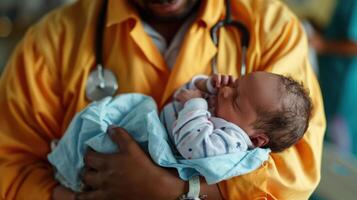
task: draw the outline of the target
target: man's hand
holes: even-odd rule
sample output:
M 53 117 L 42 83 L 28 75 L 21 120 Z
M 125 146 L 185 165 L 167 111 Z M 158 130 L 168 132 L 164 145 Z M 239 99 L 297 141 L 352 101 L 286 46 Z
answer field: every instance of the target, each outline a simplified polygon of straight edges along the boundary
M 55 187 L 52 193 L 52 200 L 75 200 L 75 193 L 68 189 L 60 185 L 59 185 Z
M 120 128 L 114 128 L 109 131 L 112 139 L 119 147 L 119 152 L 114 154 L 103 154 L 92 151 L 88 152 L 85 157 L 85 163 L 87 168 L 92 170 L 86 170 L 83 174 L 82 179 L 86 186 L 93 190 L 77 194 L 77 199 L 82 200 L 104 200 L 108 199 L 113 200 L 117 199 L 134 200 L 144 199 L 151 200 L 161 200 L 175 199 L 182 194 L 187 192 L 186 183 L 178 178 L 176 172 L 162 168 L 154 164 L 147 155 L 143 152 L 135 141 L 130 137 L 126 131 Z
M 185 89 L 183 89 L 179 91 L 175 98 L 177 98 L 175 99 L 183 104 L 187 101 L 193 98 L 202 98 L 202 96 L 203 96 L 201 91 L 196 89 L 189 90 Z

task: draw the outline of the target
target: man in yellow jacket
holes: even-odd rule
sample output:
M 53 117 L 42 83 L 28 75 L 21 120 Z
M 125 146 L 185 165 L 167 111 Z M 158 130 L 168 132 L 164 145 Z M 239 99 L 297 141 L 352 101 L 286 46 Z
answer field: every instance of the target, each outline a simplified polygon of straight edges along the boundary
M 27 199 L 74 198 L 74 194 L 58 185 L 53 177 L 54 171 L 45 158 L 49 152 L 51 140 L 61 137 L 75 113 L 90 103 L 84 94 L 89 73 L 95 68 L 95 27 L 103 1 L 79 0 L 73 4 L 54 11 L 31 28 L 17 47 L 9 61 L 0 81 L 0 199 Z M 209 32 L 216 22 L 225 17 L 225 5 L 223 0 L 174 0 L 170 1 L 138 0 L 108 0 L 103 40 L 103 57 L 106 68 L 112 70 L 118 79 L 119 93 L 138 92 L 152 96 L 161 107 L 170 99 L 171 93 L 196 74 L 211 74 L 210 64 L 214 55 L 218 52 L 218 72 L 240 77 L 241 44 L 239 31 L 231 28 L 220 29 L 218 49 L 212 42 Z M 314 107 L 309 128 L 303 139 L 293 147 L 281 153 L 271 154 L 269 160 L 260 168 L 252 173 L 209 186 L 201 179 L 201 194 L 208 194 L 208 199 L 308 199 L 320 180 L 320 169 L 325 121 L 321 96 L 319 86 L 308 62 L 306 38 L 298 20 L 286 7 L 276 0 L 231 0 L 232 17 L 241 21 L 249 30 L 251 38 L 247 56 L 247 72 L 262 70 L 291 76 L 300 81 L 309 88 Z M 88 153 L 86 159 L 87 165 L 96 169 L 85 173 L 83 179 L 93 190 L 77 195 L 77 199 L 174 199 L 187 191 L 187 184 L 169 170 L 158 167 L 146 156 L 123 130 L 112 129 L 114 141 L 120 145 L 121 150 L 118 154 L 104 155 L 93 152 Z M 162 43 L 156 41 L 157 35 L 164 39 Z M 189 19 L 193 19 L 186 28 L 182 28 Z M 177 45 L 170 49 L 177 53 L 168 53 L 172 44 Z M 158 47 L 166 42 L 167 49 Z

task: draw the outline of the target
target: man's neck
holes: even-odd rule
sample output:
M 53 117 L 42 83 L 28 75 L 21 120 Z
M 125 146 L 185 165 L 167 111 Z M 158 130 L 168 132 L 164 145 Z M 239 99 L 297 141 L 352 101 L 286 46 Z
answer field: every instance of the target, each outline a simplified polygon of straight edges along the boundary
M 167 44 L 170 44 L 176 33 L 177 33 L 184 22 L 184 20 L 183 20 L 179 22 L 159 22 L 155 20 L 148 20 L 147 23 L 152 27 L 166 39 Z
M 144 21 L 147 23 L 152 27 L 159 33 L 164 37 L 168 45 L 169 45 L 174 37 L 181 27 L 190 16 L 194 13 L 198 12 L 199 9 L 201 4 L 201 1 L 197 1 L 197 2 L 190 10 L 188 14 L 184 17 L 180 19 L 166 21 L 153 17 L 146 15 L 145 17 L 145 13 L 141 13 L 141 17 L 146 20 Z M 137 7 L 139 10 L 141 9 Z

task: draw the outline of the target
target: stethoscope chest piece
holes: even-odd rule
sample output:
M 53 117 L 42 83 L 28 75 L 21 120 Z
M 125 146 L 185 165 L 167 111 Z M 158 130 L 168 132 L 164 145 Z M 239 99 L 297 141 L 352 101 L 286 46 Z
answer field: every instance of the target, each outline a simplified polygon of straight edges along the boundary
M 97 70 L 92 71 L 89 76 L 87 81 L 86 88 L 86 94 L 87 98 L 91 101 L 97 101 L 105 97 L 114 95 L 118 89 L 118 83 L 116 78 L 114 74 L 111 70 L 103 68 L 103 66 L 99 64 L 98 65 L 96 69 Z

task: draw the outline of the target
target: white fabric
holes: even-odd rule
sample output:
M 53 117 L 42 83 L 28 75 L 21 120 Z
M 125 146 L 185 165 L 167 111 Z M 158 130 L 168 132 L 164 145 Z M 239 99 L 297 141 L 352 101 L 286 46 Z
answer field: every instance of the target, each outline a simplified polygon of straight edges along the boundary
M 223 119 L 215 117 L 211 117 L 207 102 L 204 98 L 193 98 L 188 101 L 182 106 L 176 101 L 173 102 L 164 107 L 160 117 L 165 126 L 165 127 L 178 151 L 186 159 L 194 159 L 214 156 L 242 151 L 246 151 L 254 146 L 246 133 L 238 125 L 228 122 Z M 211 82 L 207 76 L 200 75 L 193 78 L 191 82 L 188 83 L 178 90 L 179 91 L 185 89 L 197 89 L 194 82 L 201 79 L 209 80 L 206 82 Z M 208 95 L 215 95 L 214 91 L 210 90 Z
M 169 69 L 173 68 L 175 63 L 184 39 L 186 33 L 195 19 L 197 15 L 198 14 L 194 14 L 190 16 L 189 16 L 185 23 L 181 26 L 179 30 L 175 35 L 170 44 L 167 44 L 167 42 L 163 36 L 147 23 L 144 21 L 142 21 L 144 29 L 145 32 L 149 35 L 161 54 L 164 58 Z
M 201 98 L 194 98 L 185 103 L 184 109 L 180 111 L 177 121 L 173 128 L 173 132 L 172 132 L 175 144 L 178 150 L 183 157 L 187 159 L 192 159 L 201 158 L 225 154 L 233 153 L 237 151 L 246 151 L 252 144 L 249 138 L 245 132 L 235 124 L 226 121 L 220 118 L 212 117 L 211 116 L 207 109 L 207 102 Z

